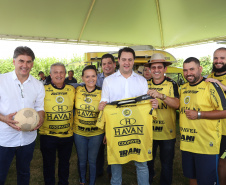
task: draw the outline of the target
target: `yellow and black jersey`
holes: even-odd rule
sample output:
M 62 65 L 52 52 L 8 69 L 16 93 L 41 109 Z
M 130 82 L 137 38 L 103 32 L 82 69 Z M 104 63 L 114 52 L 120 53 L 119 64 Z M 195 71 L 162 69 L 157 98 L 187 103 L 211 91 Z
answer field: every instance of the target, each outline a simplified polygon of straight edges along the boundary
M 52 84 L 47 84 L 49 85 L 45 85 L 45 94 L 44 103 L 45 117 L 44 122 L 40 129 L 39 133 L 43 135 L 48 135 L 60 137 L 69 137 L 73 135 L 73 131 L 72 127 L 73 123 L 73 112 L 75 93 L 75 89 L 74 87 L 70 85 L 65 85 L 64 89 L 59 89 L 55 88 Z
M 147 79 L 148 87 L 149 89 L 150 87 L 152 82 L 152 78 L 148 80 Z
M 170 107 L 162 101 L 163 100 L 158 99 L 158 103 L 157 116 L 158 120 L 153 120 L 153 139 L 156 140 L 168 140 L 176 138 L 176 110 Z M 149 89 L 153 89 L 159 92 L 160 93 L 173 98 L 179 98 L 178 86 L 176 82 L 167 77 L 166 76 L 163 82 L 159 84 L 155 84 L 152 78 L 148 84 Z
M 83 86 L 79 86 L 76 88 L 75 103 L 75 107 L 74 128 L 74 133 L 84 136 L 90 137 L 91 136 L 95 136 L 104 133 L 104 131 L 100 129 L 96 126 L 96 122 L 99 114 L 98 106 L 101 99 L 101 91 L 99 87 L 96 87 L 92 92 L 88 92 L 86 89 L 85 85 Z
M 132 160 L 136 161 L 141 162 L 152 160 L 152 143 L 153 139 L 152 120 L 154 115 L 156 116 L 156 112 L 152 108 L 150 100 L 146 100 L 145 101 L 146 97 L 150 98 L 150 96 L 142 96 L 141 101 L 137 101 L 137 99 L 127 99 L 123 101 L 117 101 L 117 105 L 113 102 L 110 104 L 106 105 L 103 111 L 101 111 L 97 122 L 97 126 L 103 130 L 105 127 L 105 131 L 107 142 L 107 150 L 108 164 L 124 164 Z
M 222 124 L 220 119 L 214 120 L 206 119 L 202 119 L 190 120 L 186 117 L 185 110 L 207 111 L 220 110 L 226 110 L 226 104 L 225 95 L 220 86 L 216 83 L 205 82 L 205 78 L 202 81 L 195 85 L 189 85 L 189 83 L 184 84 L 181 88 L 180 97 L 180 132 L 181 136 L 180 149 L 184 151 L 187 151 L 195 153 L 204 154 L 219 154 L 220 143 L 221 139 L 221 130 Z
M 224 85 L 226 85 L 226 73 L 221 75 L 216 75 L 215 73 L 211 73 L 208 77 L 208 78 L 212 78 L 216 79 L 222 83 Z M 226 137 L 226 119 L 222 119 L 222 135 L 225 135 Z

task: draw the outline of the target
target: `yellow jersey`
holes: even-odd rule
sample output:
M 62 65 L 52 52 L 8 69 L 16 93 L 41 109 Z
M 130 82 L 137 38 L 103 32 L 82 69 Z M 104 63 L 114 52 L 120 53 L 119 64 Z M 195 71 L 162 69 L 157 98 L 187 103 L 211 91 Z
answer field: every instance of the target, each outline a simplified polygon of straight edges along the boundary
M 213 120 L 209 119 L 201 119 L 191 120 L 186 117 L 185 110 L 207 111 L 220 110 L 226 110 L 226 101 L 224 93 L 219 85 L 216 83 L 205 82 L 205 78 L 197 84 L 193 85 L 189 85 L 189 83 L 184 84 L 181 88 L 180 97 L 180 138 L 181 136 L 180 145 L 180 149 L 185 151 L 202 154 L 219 154 L 219 151 L 221 139 L 221 130 L 222 124 L 220 119 Z
M 215 73 L 211 73 L 208 77 L 208 78 L 212 78 L 216 79 L 222 83 L 224 85 L 226 85 L 226 73 L 221 75 L 216 75 Z M 226 119 L 222 119 L 222 135 L 225 135 L 226 137 Z
M 156 109 L 157 115 L 158 120 L 153 120 L 153 139 L 156 140 L 168 140 L 176 138 L 176 110 L 170 107 L 162 101 L 163 100 L 158 99 L 158 109 Z M 166 76 L 162 83 L 158 84 L 154 83 L 153 79 L 150 80 L 148 84 L 149 89 L 153 89 L 159 92 L 160 93 L 173 98 L 179 98 L 178 86 L 176 82 L 167 77 Z
M 99 135 L 103 133 L 105 132 L 96 126 L 96 122 L 99 114 L 98 106 L 101 99 L 101 91 L 99 87 L 96 87 L 92 92 L 88 92 L 86 89 L 85 85 L 83 86 L 79 86 L 76 88 L 75 101 L 75 106 L 74 127 L 74 133 L 79 134 L 77 135 L 87 136 L 87 137 Z
M 47 135 L 59 137 L 69 137 L 73 135 L 72 124 L 73 126 L 73 109 L 74 105 L 75 91 L 74 87 L 70 85 L 64 85 L 66 86 L 62 89 L 58 89 L 52 86 L 52 84 L 47 84 L 49 85 L 45 85 L 45 93 L 44 104 L 45 116 L 43 125 L 40 127 L 39 132 L 42 135 Z
M 116 101 L 120 104 L 114 104 L 114 102 L 105 106 L 104 110 L 100 112 L 100 114 L 97 122 L 97 126 L 103 130 L 105 127 L 105 131 L 107 142 L 107 152 L 108 164 L 124 164 L 128 162 L 133 160 L 139 162 L 143 162 L 147 161 L 152 160 L 152 144 L 153 140 L 152 121 L 152 116 L 156 115 L 155 110 L 152 110 L 150 100 L 145 100 L 145 98 L 140 101 L 133 101 L 134 99 L 125 99 L 125 101 Z M 129 103 L 132 100 L 133 103 Z M 151 116 L 150 111 L 152 114 Z

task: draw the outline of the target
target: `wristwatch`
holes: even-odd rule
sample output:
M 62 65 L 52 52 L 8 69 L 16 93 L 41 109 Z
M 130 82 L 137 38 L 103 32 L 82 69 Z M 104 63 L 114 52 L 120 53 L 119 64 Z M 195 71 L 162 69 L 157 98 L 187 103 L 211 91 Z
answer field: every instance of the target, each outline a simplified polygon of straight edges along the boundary
M 164 94 L 163 95 L 161 100 L 165 100 L 167 96 Z

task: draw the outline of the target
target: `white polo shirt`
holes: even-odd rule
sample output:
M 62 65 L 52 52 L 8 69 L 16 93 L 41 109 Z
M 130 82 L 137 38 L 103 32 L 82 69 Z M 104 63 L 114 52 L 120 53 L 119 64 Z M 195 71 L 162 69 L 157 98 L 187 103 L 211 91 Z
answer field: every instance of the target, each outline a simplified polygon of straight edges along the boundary
M 133 71 L 131 75 L 129 78 L 125 78 L 120 72 L 119 69 L 118 71 L 111 75 L 105 78 L 103 83 L 102 90 L 101 101 L 105 101 L 110 102 L 122 99 L 134 97 L 139 96 L 146 94 L 147 94 L 148 88 L 147 80 L 142 76 L 139 75 L 134 72 Z
M 15 71 L 4 74 L 0 74 L 0 114 L 5 115 L 16 112 L 23 108 L 32 108 L 38 111 L 44 111 L 44 100 L 45 92 L 43 84 L 32 76 L 30 74 L 26 81 L 22 84 L 18 79 L 16 75 Z M 31 143 L 35 140 L 37 135 L 37 131 L 33 131 L 29 132 L 18 131 L 9 126 L 5 123 L 0 121 L 0 146 L 7 147 L 14 147 L 27 145 Z

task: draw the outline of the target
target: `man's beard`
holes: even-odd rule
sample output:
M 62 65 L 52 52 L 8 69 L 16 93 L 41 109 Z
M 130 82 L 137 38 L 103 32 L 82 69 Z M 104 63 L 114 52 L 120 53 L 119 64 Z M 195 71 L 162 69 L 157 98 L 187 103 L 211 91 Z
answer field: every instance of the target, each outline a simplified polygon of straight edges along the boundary
M 220 68 L 219 69 L 215 67 L 214 63 L 213 66 L 213 67 L 212 71 L 216 73 L 226 72 L 226 64 L 225 64 Z

